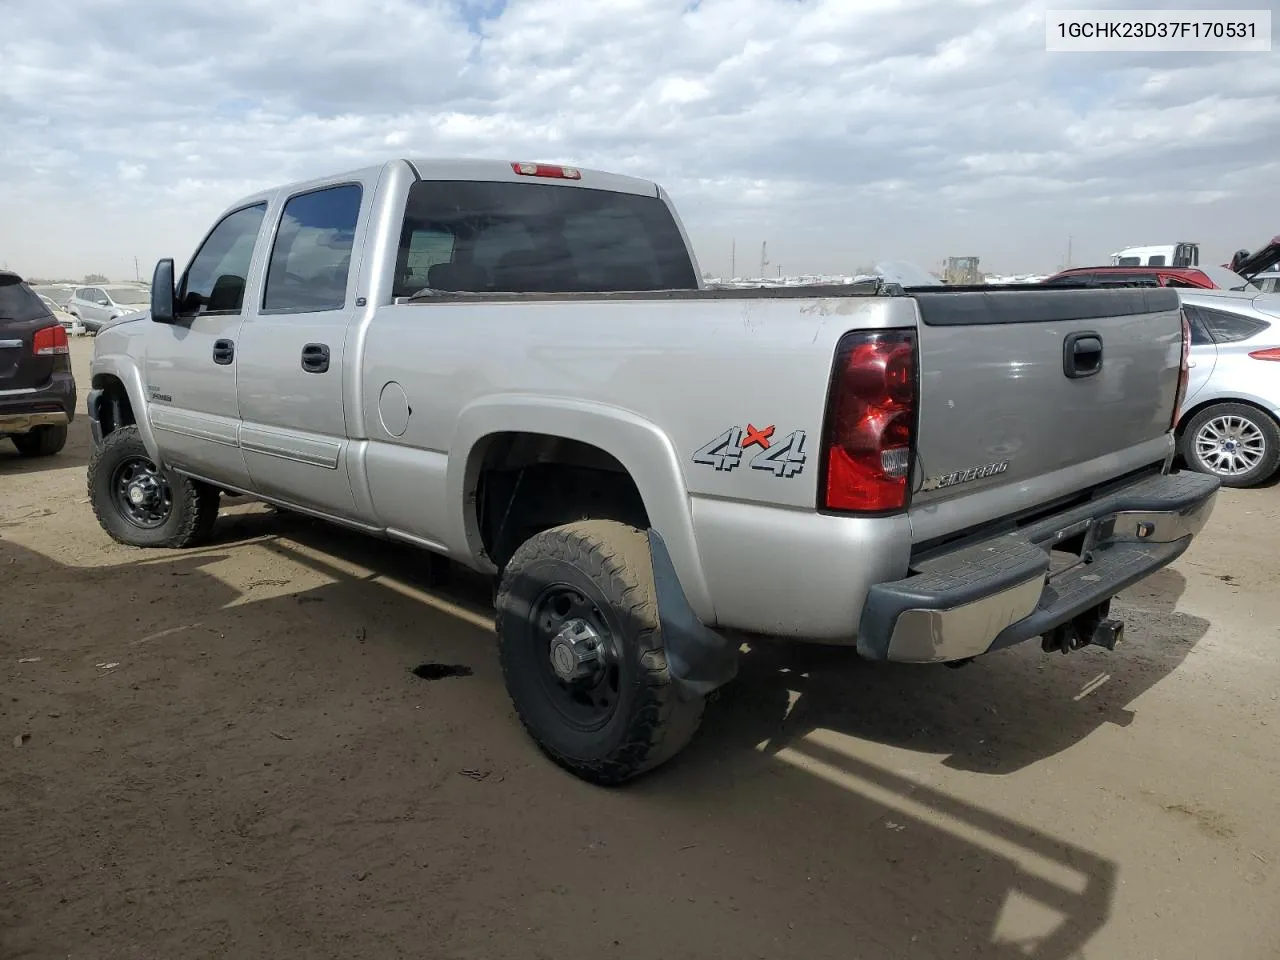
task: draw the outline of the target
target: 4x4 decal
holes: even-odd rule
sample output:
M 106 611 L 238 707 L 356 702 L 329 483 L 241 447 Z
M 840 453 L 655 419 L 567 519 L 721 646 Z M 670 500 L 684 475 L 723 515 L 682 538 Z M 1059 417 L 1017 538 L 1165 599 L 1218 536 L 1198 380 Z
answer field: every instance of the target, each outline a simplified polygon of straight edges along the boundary
M 774 440 L 775 425 L 758 428 L 749 422 L 744 430 L 740 425 L 729 428 L 695 451 L 692 457 L 692 463 L 713 467 L 717 471 L 730 472 L 741 464 L 748 448 L 757 448 L 748 462 L 751 470 L 767 471 L 780 478 L 791 478 L 802 472 L 807 460 L 805 430 L 797 430 L 778 440 Z

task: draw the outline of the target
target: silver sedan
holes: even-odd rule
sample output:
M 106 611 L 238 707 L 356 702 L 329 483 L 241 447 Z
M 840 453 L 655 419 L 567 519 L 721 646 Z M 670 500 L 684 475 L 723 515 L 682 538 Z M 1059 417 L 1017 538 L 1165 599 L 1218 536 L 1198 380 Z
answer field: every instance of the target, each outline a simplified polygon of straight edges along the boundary
M 1189 384 L 1179 418 L 1178 435 L 1180 452 L 1190 469 L 1218 475 L 1226 486 L 1247 487 L 1268 482 L 1280 466 L 1280 294 L 1221 290 L 1178 290 L 1192 330 Z

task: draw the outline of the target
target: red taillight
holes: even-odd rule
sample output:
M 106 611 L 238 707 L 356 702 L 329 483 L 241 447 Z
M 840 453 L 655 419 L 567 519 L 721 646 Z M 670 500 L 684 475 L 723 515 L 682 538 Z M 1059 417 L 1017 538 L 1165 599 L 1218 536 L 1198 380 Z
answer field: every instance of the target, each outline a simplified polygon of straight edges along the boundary
M 69 344 L 65 330 L 60 324 L 36 330 L 33 339 L 33 352 L 36 356 L 69 355 Z
M 581 172 L 575 168 L 541 163 L 513 162 L 511 165 L 514 172 L 519 175 L 561 179 L 581 180 Z
M 1248 356 L 1254 359 L 1269 361 L 1280 361 L 1280 348 L 1268 348 L 1255 351 L 1249 353 Z
M 902 509 L 906 506 L 915 420 L 916 386 L 915 334 L 911 329 L 847 333 L 838 345 L 828 400 L 823 452 L 824 461 L 822 507 L 835 511 L 879 512 Z

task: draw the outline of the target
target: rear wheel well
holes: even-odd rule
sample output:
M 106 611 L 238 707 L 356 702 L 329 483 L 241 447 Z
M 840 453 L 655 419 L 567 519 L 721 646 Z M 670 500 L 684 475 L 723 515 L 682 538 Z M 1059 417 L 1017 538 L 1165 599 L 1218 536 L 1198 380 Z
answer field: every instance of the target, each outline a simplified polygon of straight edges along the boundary
M 100 426 L 104 437 L 123 427 L 136 424 L 136 419 L 126 387 L 120 379 L 110 374 L 97 374 L 92 381 L 93 389 L 102 391 L 97 403 L 96 418 Z
M 611 519 L 644 529 L 649 526 L 648 514 L 637 486 L 625 467 L 610 453 L 587 443 L 544 434 L 511 432 L 492 435 L 486 441 L 475 489 L 476 520 L 485 554 L 501 570 L 520 545 L 538 532 L 566 523 L 587 519 Z

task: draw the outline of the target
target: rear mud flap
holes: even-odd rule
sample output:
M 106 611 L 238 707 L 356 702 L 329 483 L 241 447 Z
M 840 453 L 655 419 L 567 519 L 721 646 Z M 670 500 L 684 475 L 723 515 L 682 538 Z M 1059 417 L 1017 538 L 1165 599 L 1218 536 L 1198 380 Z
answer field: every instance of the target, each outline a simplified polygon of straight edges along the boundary
M 685 701 L 707 695 L 735 678 L 738 671 L 738 646 L 704 625 L 690 606 L 681 586 L 665 543 L 659 533 L 651 527 L 648 536 L 658 609 L 668 668 L 679 696 Z

